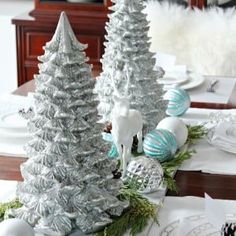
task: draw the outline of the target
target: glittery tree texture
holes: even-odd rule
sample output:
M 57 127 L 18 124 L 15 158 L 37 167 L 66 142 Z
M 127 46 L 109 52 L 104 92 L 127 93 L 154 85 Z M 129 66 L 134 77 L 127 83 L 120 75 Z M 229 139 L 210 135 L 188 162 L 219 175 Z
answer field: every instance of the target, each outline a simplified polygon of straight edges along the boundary
M 49 235 L 65 235 L 77 228 L 86 233 L 95 232 L 112 222 L 112 216 L 119 216 L 127 206 L 127 202 L 118 201 L 117 195 L 122 185 L 121 181 L 113 178 L 112 171 L 116 168 L 115 163 L 107 159 L 105 154 L 107 151 L 100 135 L 101 126 L 96 124 L 97 118 L 97 104 L 94 100 L 93 87 L 94 81 L 91 77 L 91 67 L 86 63 L 88 59 L 85 55 L 84 50 L 87 46 L 78 42 L 72 30 L 66 15 L 62 13 L 53 39 L 44 46 L 45 54 L 38 59 L 43 63 L 39 65 L 40 74 L 36 75 L 35 113 L 28 123 L 34 138 L 25 146 L 30 159 L 20 167 L 24 181 L 18 185 L 17 194 L 24 207 L 7 213 L 15 217 L 22 218 L 35 227 L 36 231 L 45 233 Z
M 131 93 L 131 107 L 140 111 L 143 117 L 145 129 L 146 132 L 155 128 L 158 122 L 165 117 L 165 113 L 167 102 L 162 100 L 163 91 L 161 85 L 157 84 L 156 80 L 160 77 L 160 73 L 152 70 L 156 61 L 153 57 L 154 54 L 149 51 L 150 45 L 148 34 L 149 27 L 146 15 L 142 12 L 144 8 L 142 4 L 141 0 L 114 0 L 114 4 L 111 8 L 114 12 L 109 15 L 109 21 L 106 25 L 107 37 L 106 35 L 107 42 L 105 42 L 105 52 L 101 61 L 103 66 L 103 71 L 97 79 L 94 91 L 97 95 L 97 98 L 99 102 L 98 108 L 98 112 L 101 117 L 100 123 L 104 123 L 110 121 L 111 112 L 113 105 L 112 95 L 114 90 L 112 86 L 111 79 L 114 79 L 115 84 L 121 94 L 124 93 L 127 77 L 130 77 L 129 95 Z

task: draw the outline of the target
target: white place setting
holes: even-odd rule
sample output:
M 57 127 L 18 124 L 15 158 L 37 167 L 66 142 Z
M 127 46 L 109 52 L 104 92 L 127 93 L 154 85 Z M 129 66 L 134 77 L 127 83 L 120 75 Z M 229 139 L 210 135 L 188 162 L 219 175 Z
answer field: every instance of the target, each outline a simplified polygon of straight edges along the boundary
M 188 91 L 192 102 L 204 102 L 208 101 L 211 103 L 216 103 L 227 104 L 231 95 L 233 90 L 236 83 L 236 78 L 234 77 L 205 76 L 200 74 L 196 71 L 189 71 L 186 65 L 176 65 L 176 56 L 167 54 L 165 53 L 159 52 L 155 54 L 156 62 L 154 69 L 158 69 L 160 66 L 165 72 L 163 78 L 157 79 L 158 83 L 163 85 L 163 89 L 166 90 L 170 89 L 174 87 L 179 87 L 183 89 Z
M 198 125 L 202 124 L 209 128 L 208 136 L 189 148 L 196 150 L 191 159 L 185 161 L 179 169 L 179 170 L 190 171 L 201 171 L 205 173 L 219 174 L 232 175 L 236 175 L 236 169 L 235 171 L 236 161 L 235 155 L 236 151 L 236 142 L 235 125 L 232 121 L 236 116 L 236 110 L 234 109 L 223 110 L 207 109 L 193 108 L 189 108 L 189 110 L 182 117 L 182 118 L 186 124 Z
M 215 127 L 210 130 L 208 134 L 207 140 L 208 140 L 210 144 L 214 145 L 215 147 L 221 150 L 231 153 L 236 154 L 236 124 L 231 122 L 221 122 Z
M 26 157 L 26 154 L 23 148 L 24 144 L 30 139 L 30 135 L 27 129 L 27 120 L 19 114 L 19 110 L 23 109 L 28 110 L 31 105 L 31 100 L 32 98 L 30 94 L 28 97 L 7 94 L 0 96 L 0 152 L 2 155 L 13 156 L 17 156 Z
M 226 77 L 208 76 L 204 76 L 205 79 L 203 83 L 193 89 L 192 89 L 188 91 L 192 102 L 204 102 L 209 101 L 210 103 L 214 103 L 227 104 L 230 98 L 234 88 L 236 84 L 236 78 L 234 77 Z M 209 93 L 208 89 L 210 85 L 213 81 L 217 81 L 217 82 L 214 87 L 214 91 Z
M 206 79 L 205 77 L 195 72 L 189 71 L 186 65 L 176 65 L 176 56 L 167 54 L 166 53 L 158 52 L 155 56 L 156 60 L 156 64 L 155 65 L 154 70 L 156 70 L 160 67 L 161 68 L 165 71 L 165 73 L 162 78 L 160 78 L 156 81 L 160 84 L 164 84 L 163 85 L 164 90 L 167 90 L 176 86 L 177 86 L 185 90 L 190 90 L 195 88 L 203 84 Z
M 231 222 L 235 223 L 236 215 L 235 216 L 236 205 L 236 201 L 223 200 L 213 199 L 205 193 L 205 198 L 195 197 L 191 196 L 183 197 L 165 197 L 163 204 L 163 208 L 159 212 L 159 222 L 160 226 L 153 225 L 146 236 L 212 236 L 220 236 L 221 234 L 222 226 L 227 222 Z

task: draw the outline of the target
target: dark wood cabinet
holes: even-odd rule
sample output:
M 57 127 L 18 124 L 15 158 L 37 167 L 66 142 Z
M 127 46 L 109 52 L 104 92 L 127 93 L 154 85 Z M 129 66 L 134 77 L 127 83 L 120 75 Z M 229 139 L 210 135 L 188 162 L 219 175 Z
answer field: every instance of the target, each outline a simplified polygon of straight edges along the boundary
M 73 29 L 80 42 L 88 44 L 86 52 L 90 59 L 90 63 L 92 63 L 94 67 L 94 71 L 101 71 L 101 66 L 100 59 L 104 51 L 104 46 L 103 46 L 105 31 L 105 23 L 108 19 L 107 15 L 109 11 L 108 7 L 112 5 L 110 0 L 88 0 L 88 2 L 83 2 L 77 3 L 66 1 L 35 0 L 35 8 L 30 12 L 16 17 L 11 21 L 16 27 L 17 51 L 18 84 L 19 86 L 28 81 L 33 79 L 33 75 L 38 73 L 38 62 L 37 57 L 43 54 L 44 52 L 42 48 L 51 38 L 54 33 L 61 11 L 66 11 Z

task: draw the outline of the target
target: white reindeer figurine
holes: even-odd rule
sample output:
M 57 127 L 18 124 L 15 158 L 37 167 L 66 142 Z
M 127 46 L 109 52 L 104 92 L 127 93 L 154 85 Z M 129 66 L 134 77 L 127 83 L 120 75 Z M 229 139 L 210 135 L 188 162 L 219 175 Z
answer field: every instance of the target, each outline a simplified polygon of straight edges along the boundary
M 130 99 L 127 95 L 128 86 L 124 96 L 119 93 L 115 87 L 114 88 L 115 93 L 113 94 L 114 106 L 111 115 L 112 128 L 111 133 L 115 144 L 118 151 L 121 162 L 121 167 L 123 170 L 122 174 L 122 178 L 124 178 L 126 174 L 127 164 L 129 160 L 130 162 L 131 150 L 133 141 L 133 137 L 137 134 L 138 142 L 138 148 L 137 150 L 140 154 L 142 151 L 142 131 L 143 125 L 142 116 L 139 111 L 134 109 L 130 109 Z M 128 82 L 129 84 L 129 79 Z

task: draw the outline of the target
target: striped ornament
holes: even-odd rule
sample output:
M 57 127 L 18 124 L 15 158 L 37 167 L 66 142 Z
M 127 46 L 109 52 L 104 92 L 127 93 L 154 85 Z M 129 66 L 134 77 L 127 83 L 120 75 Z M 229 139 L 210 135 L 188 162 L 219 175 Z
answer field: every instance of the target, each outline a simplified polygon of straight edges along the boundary
M 177 149 L 177 143 L 175 138 L 173 134 L 167 130 L 163 129 L 155 129 L 147 134 L 144 139 L 143 148 L 144 152 L 146 156 L 154 158 L 160 161 L 161 162 L 172 159 Z
M 176 87 L 176 88 L 169 89 L 164 95 L 163 98 L 164 100 L 168 100 L 169 101 L 167 107 L 166 114 L 172 116 L 178 116 L 182 115 L 187 111 L 190 106 L 191 101 L 190 98 L 189 94 L 184 90 L 180 88 Z

